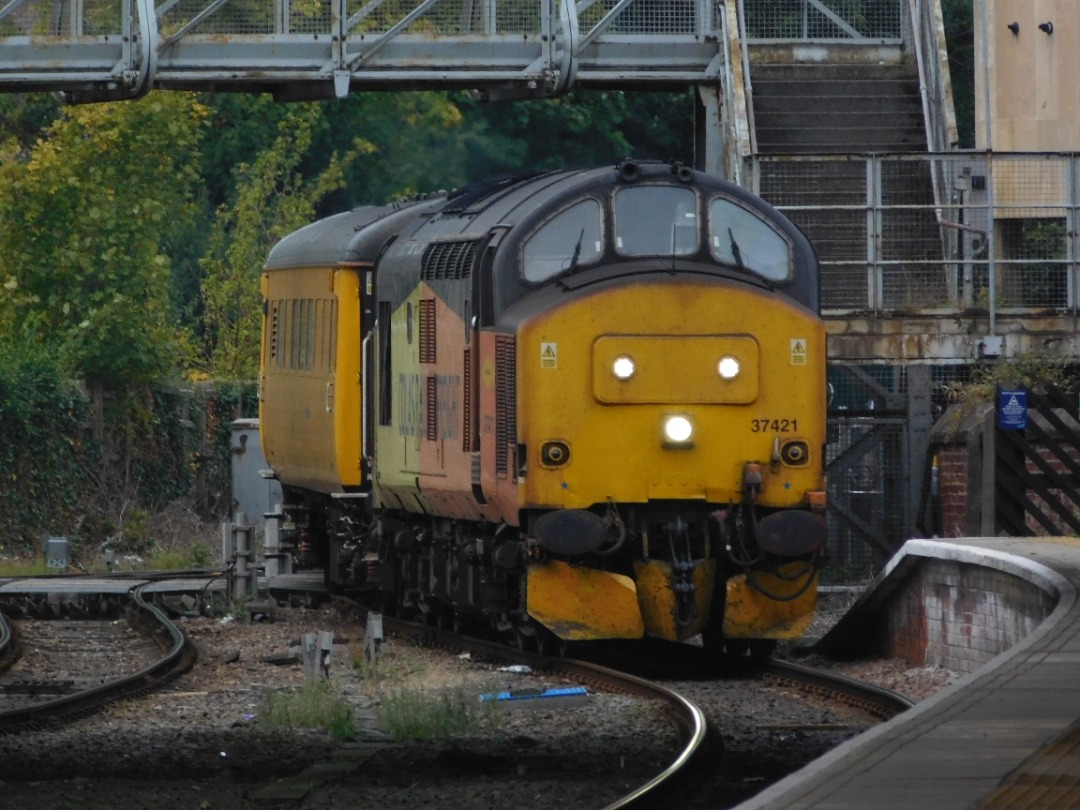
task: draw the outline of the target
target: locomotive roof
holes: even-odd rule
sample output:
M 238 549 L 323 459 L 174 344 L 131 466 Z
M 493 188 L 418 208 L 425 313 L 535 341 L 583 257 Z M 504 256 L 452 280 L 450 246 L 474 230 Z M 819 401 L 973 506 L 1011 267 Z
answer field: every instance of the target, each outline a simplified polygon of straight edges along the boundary
M 397 219 L 394 214 L 410 210 L 424 203 L 396 203 L 382 206 L 362 206 L 350 211 L 333 215 L 309 224 L 285 236 L 271 249 L 265 265 L 267 269 L 309 266 L 332 266 L 340 263 L 373 262 L 384 241 L 374 238 L 375 234 L 367 228 L 382 220 L 386 226 L 376 229 L 379 233 L 392 228 Z M 427 208 L 434 203 L 428 201 Z
M 511 228 L 556 199 L 620 184 L 629 165 L 635 174 L 634 181 L 684 180 L 706 189 L 724 191 L 754 207 L 770 209 L 768 204 L 737 186 L 701 172 L 692 172 L 681 165 L 656 162 L 635 162 L 593 168 L 499 177 L 476 183 L 448 196 L 416 202 L 377 206 L 365 206 L 319 220 L 283 238 L 271 251 L 266 263 L 267 269 L 309 266 L 331 266 L 343 263 L 373 263 L 391 236 L 422 241 L 479 237 L 496 227 Z M 796 240 L 804 238 L 793 226 L 788 225 Z

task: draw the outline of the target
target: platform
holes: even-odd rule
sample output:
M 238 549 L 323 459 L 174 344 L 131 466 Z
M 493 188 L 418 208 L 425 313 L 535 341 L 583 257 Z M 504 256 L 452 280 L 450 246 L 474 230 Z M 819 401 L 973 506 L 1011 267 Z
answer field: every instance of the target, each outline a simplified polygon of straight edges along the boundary
M 1047 596 L 1048 615 L 1023 638 L 946 689 L 903 714 L 859 736 L 738 806 L 738 810 L 816 808 L 842 809 L 1031 808 L 1080 807 L 1080 601 L 1076 598 L 1080 577 L 1080 539 L 969 538 L 949 541 L 909 541 L 887 568 L 894 581 L 923 560 L 953 560 L 965 566 L 982 566 L 1032 584 Z M 888 591 L 885 576 L 876 585 Z

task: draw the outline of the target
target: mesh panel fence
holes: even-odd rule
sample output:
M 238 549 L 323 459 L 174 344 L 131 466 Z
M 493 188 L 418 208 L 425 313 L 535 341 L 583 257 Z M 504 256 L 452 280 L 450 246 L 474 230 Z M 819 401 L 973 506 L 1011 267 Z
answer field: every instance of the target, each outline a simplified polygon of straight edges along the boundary
M 156 5 L 158 29 L 165 38 L 183 32 L 194 34 L 260 35 L 305 33 L 324 34 L 333 31 L 333 0 L 171 0 Z M 558 13 L 554 0 L 547 10 L 541 0 L 438 0 L 423 10 L 406 28 L 407 33 L 435 35 L 540 33 L 543 13 Z M 120 33 L 124 11 L 122 0 L 27 0 L 9 9 L 0 19 L 0 36 L 37 35 L 110 35 Z M 707 0 L 633 0 L 605 24 L 604 35 L 698 34 L 715 30 L 719 21 L 717 5 Z M 423 0 L 347 0 L 345 11 L 349 34 L 384 33 L 419 9 Z M 610 12 L 615 3 L 601 0 L 582 0 L 575 5 L 582 33 L 590 30 Z
M 755 39 L 817 40 L 897 39 L 901 36 L 901 21 L 900 4 L 894 0 L 768 0 L 744 0 L 748 38 Z
M 86 2 L 30 0 L 10 8 L 0 21 L 0 36 L 82 36 L 114 35 L 122 32 L 123 8 L 121 0 L 90 0 Z M 8 4 L 0 4 L 2 8 Z
M 827 311 L 869 310 L 887 312 L 1029 309 L 1075 310 L 1080 303 L 1076 289 L 1080 196 L 1077 192 L 1080 156 L 966 153 L 942 155 L 800 156 L 761 156 L 753 169 L 759 193 L 787 214 L 806 233 L 817 250 L 822 267 L 823 308 Z

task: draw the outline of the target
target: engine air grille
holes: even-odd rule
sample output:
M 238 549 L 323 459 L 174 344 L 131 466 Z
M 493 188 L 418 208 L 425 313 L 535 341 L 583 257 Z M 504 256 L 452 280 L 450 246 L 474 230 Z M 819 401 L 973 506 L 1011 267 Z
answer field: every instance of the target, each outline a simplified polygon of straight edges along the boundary
M 470 278 L 479 240 L 457 240 L 430 243 L 423 254 L 421 265 L 421 279 L 426 281 L 444 279 L 461 279 Z

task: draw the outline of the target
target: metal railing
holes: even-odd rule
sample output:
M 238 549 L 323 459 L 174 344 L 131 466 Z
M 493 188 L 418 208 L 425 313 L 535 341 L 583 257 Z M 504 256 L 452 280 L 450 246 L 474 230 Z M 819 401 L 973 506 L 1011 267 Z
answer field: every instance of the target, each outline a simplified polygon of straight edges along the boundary
M 284 97 L 340 97 L 356 89 L 468 88 L 497 97 L 542 97 L 562 92 L 575 84 L 637 87 L 719 81 L 721 19 L 712 0 L 604 0 L 275 0 L 167 0 L 156 6 L 149 0 L 0 0 L 0 92 L 47 90 L 70 92 L 75 100 L 137 97 L 152 88 L 272 91 Z
M 897 0 L 745 0 L 746 22 L 749 39 L 756 41 L 791 41 L 898 42 L 901 38 L 901 6 Z
M 964 152 L 941 154 L 755 156 L 750 171 L 751 187 L 801 226 L 816 246 L 822 266 L 822 301 L 826 314 L 841 315 L 850 312 L 948 314 L 975 310 L 1018 315 L 1036 311 L 1076 314 L 1080 306 L 1080 155 Z M 943 198 L 936 201 L 931 176 L 941 176 Z

